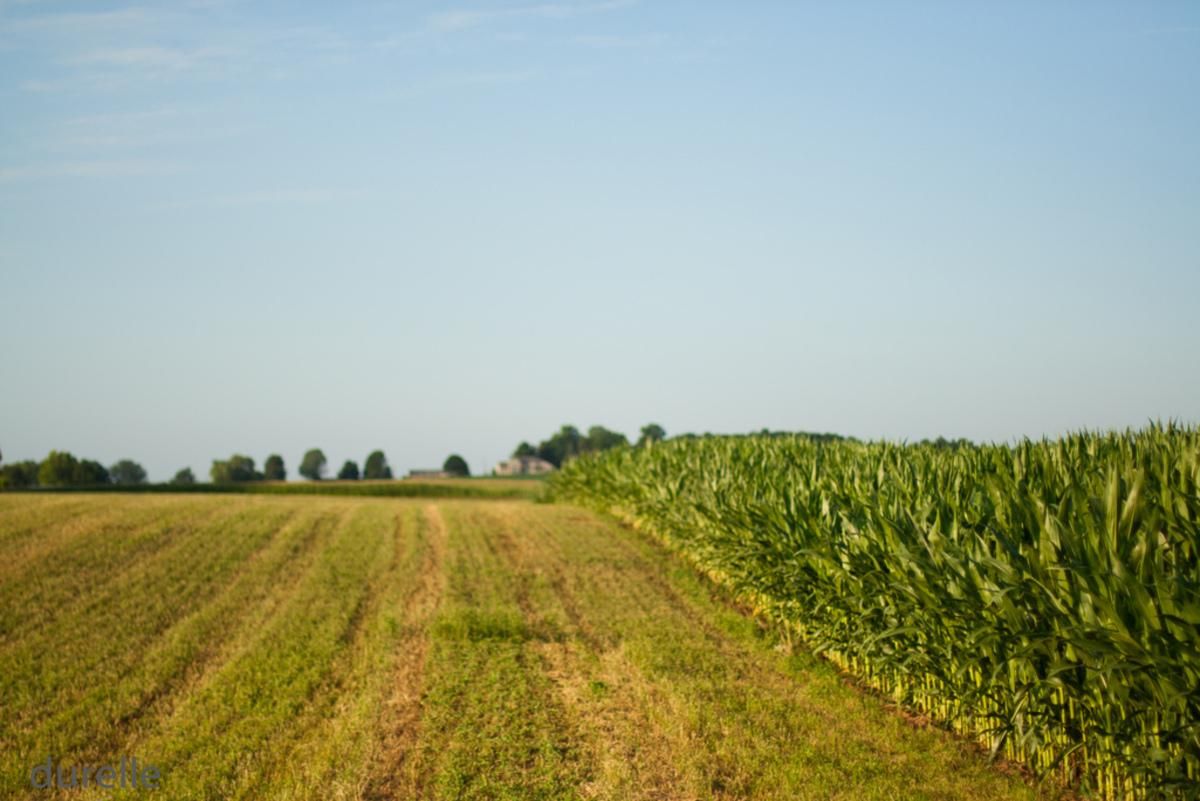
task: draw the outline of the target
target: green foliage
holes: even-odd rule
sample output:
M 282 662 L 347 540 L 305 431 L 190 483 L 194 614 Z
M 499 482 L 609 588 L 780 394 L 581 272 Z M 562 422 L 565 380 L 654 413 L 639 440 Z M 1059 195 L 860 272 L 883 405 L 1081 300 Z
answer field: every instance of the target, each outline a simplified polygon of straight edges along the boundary
M 585 452 L 597 452 L 628 445 L 628 438 L 623 434 L 607 429 L 602 426 L 596 425 L 589 428 L 584 445 Z
M 583 449 L 583 438 L 578 429 L 570 425 L 563 425 L 560 431 L 540 443 L 536 454 L 557 467 L 561 467 L 567 459 L 573 458 L 581 453 Z
M 25 489 L 37 486 L 39 467 L 38 462 L 31 460 L 7 464 L 0 468 L 0 489 Z
M 186 467 L 178 470 L 170 483 L 173 485 L 191 485 L 195 484 L 195 477 L 190 467 Z
M 359 469 L 357 463 L 351 460 L 347 460 L 337 474 L 338 480 L 359 480 Z
M 282 481 L 286 480 L 286 469 L 282 457 L 277 454 L 271 454 L 264 463 L 263 476 L 265 480 L 276 481 Z
M 1102 798 L 1168 796 L 1200 782 L 1200 430 L 1158 426 L 1137 433 L 1079 434 L 1064 439 L 1005 446 L 824 442 L 805 436 L 757 436 L 671 440 L 653 448 L 621 449 L 574 461 L 550 481 L 552 494 L 614 513 L 686 554 L 702 570 L 867 683 L 1036 770 L 1081 780 Z
M 214 460 L 210 472 L 210 478 L 214 484 L 225 484 L 263 480 L 264 475 L 256 470 L 254 460 L 250 457 L 239 454 L 235 454 L 227 460 Z
M 103 465 L 91 459 L 80 460 L 65 451 L 51 451 L 37 468 L 37 485 L 43 487 L 85 487 L 98 486 L 109 483 L 108 471 Z
M 45 487 L 78 487 L 109 484 L 109 475 L 107 470 L 95 460 L 79 460 L 68 452 L 51 451 L 38 467 L 37 476 L 37 485 Z
M 477 479 L 448 479 L 436 481 L 408 481 L 366 482 L 358 481 L 336 482 L 278 482 L 248 481 L 224 484 L 210 483 L 179 484 L 171 483 L 158 483 L 124 487 L 108 484 L 85 487 L 66 486 L 38 490 L 44 492 L 67 492 L 76 491 L 151 494 L 159 493 L 289 495 L 312 495 L 384 497 L 459 498 L 517 498 L 541 501 L 545 487 L 543 480 L 535 478 L 519 478 L 505 479 L 481 478 Z
M 672 439 L 685 440 L 708 439 L 716 438 L 727 439 L 747 438 L 745 437 L 787 439 L 802 438 L 815 442 L 823 443 L 846 442 L 859 442 L 856 438 L 828 432 L 790 431 L 772 431 L 764 427 L 761 431 L 744 434 L 715 434 L 711 432 L 706 432 L 699 434 L 692 432 L 687 432 L 675 435 Z M 964 439 L 953 442 L 969 445 L 969 441 Z M 922 445 L 932 444 L 927 440 L 922 440 Z
M 640 437 L 638 441 L 639 446 L 661 441 L 666 438 L 666 431 L 662 426 L 656 423 L 651 423 L 642 427 L 640 433 Z
M 99 462 L 92 460 L 80 460 L 73 471 L 71 485 L 76 486 L 100 486 L 110 483 L 110 477 L 108 471 Z
M 451 454 L 445 461 L 443 465 L 443 470 L 459 477 L 470 477 L 470 471 L 467 463 L 459 454 Z
M 145 484 L 147 477 L 146 472 L 140 464 L 128 459 L 122 459 L 109 468 L 109 473 L 112 483 L 124 486 Z
M 61 452 L 52 450 L 44 460 L 40 463 L 38 471 L 38 484 L 45 487 L 68 486 L 75 484 L 74 477 L 79 466 L 78 460 L 68 452 Z
M 939 449 L 949 449 L 953 450 L 961 448 L 971 447 L 974 443 L 964 438 L 949 440 L 939 435 L 935 440 L 923 439 L 920 444 Z
M 507 610 L 489 613 L 478 609 L 468 608 L 444 614 L 434 623 L 432 634 L 439 639 L 475 641 L 490 640 L 507 640 L 515 642 L 522 642 L 531 639 L 532 635 L 528 625 L 518 611 Z
M 391 469 L 382 450 L 375 450 L 369 454 L 364 464 L 363 474 L 363 478 L 370 480 L 391 479 L 393 476 Z
M 319 449 L 309 449 L 304 456 L 299 471 L 300 475 L 314 481 L 319 480 L 323 477 L 327 462 L 324 453 Z
M 557 467 L 561 467 L 565 462 L 585 453 L 597 452 L 628 445 L 628 440 L 625 435 L 597 425 L 590 427 L 585 437 L 574 425 L 563 425 L 557 433 L 539 443 L 536 449 L 527 442 L 522 442 L 513 453 L 513 457 L 535 455 L 549 462 Z

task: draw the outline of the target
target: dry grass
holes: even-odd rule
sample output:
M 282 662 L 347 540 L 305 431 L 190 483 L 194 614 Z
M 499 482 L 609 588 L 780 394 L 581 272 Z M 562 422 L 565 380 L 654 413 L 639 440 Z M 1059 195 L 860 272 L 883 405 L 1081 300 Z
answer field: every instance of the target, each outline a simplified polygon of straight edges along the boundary
M 28 770 L 49 753 L 67 761 L 112 761 L 127 753 L 163 767 L 164 797 L 175 799 L 942 799 L 1027 799 L 1050 795 L 989 767 L 979 754 L 936 729 L 916 729 L 811 657 L 786 654 L 746 616 L 712 594 L 707 584 L 647 540 L 576 509 L 509 501 L 253 496 L 0 496 L 0 685 L 4 700 L 1 797 L 54 798 L 28 787 Z M 63 791 L 61 798 L 113 797 L 114 793 Z

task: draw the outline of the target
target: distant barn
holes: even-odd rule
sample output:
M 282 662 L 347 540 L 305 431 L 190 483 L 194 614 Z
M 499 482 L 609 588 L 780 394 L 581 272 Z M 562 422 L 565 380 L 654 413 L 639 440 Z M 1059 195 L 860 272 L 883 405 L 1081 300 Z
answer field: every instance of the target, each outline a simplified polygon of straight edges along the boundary
M 455 477 L 455 474 L 444 470 L 428 469 L 417 469 L 409 471 L 408 478 L 433 478 L 442 479 Z
M 515 456 L 498 464 L 493 471 L 495 475 L 504 476 L 539 475 L 554 471 L 554 465 L 544 459 L 534 456 Z

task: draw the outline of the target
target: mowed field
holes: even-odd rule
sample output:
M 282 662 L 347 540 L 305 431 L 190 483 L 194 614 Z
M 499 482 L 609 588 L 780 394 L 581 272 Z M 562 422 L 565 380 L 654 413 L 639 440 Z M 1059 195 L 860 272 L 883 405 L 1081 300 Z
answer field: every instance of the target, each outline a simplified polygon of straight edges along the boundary
M 724 600 L 690 569 L 642 537 L 577 508 L 524 501 L 275 496 L 58 494 L 0 496 L 0 798 L 123 797 L 122 792 L 32 789 L 29 770 L 50 755 L 58 762 L 104 764 L 129 756 L 162 768 L 162 788 L 153 798 L 190 799 L 1031 799 L 1050 795 L 991 765 L 976 750 L 939 730 L 915 725 L 840 679 L 825 663 L 789 649 Z

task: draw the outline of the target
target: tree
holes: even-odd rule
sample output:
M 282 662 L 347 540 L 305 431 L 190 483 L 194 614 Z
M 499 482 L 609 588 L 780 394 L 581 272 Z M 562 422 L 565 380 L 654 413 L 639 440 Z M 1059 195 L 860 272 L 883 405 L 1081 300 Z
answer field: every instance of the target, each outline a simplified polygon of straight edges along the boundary
M 234 479 L 232 478 L 229 461 L 227 460 L 213 460 L 209 474 L 211 482 L 215 484 L 221 484 L 232 483 Z
M 147 473 L 141 465 L 129 459 L 122 459 L 110 467 L 108 472 L 113 483 L 119 485 L 138 485 L 146 483 Z
M 931 441 L 928 439 L 921 440 L 920 445 L 927 446 L 940 450 L 955 450 L 972 447 L 973 443 L 969 440 L 964 438 L 949 440 L 943 436 L 939 436 L 936 440 Z
M 605 427 L 596 425 L 589 428 L 583 450 L 595 452 L 602 451 L 621 446 L 628 445 L 628 439 L 624 434 L 606 429 Z
M 23 489 L 37 486 L 38 480 L 39 464 L 32 459 L 19 462 L 7 464 L 0 468 L 0 489 Z
M 73 484 L 76 472 L 79 466 L 78 460 L 68 452 L 60 452 L 52 450 L 40 464 L 38 470 L 38 484 L 45 487 L 66 486 Z
M 49 487 L 99 485 L 108 483 L 110 479 L 108 471 L 100 464 L 93 460 L 78 460 L 68 452 L 53 451 L 38 465 L 36 481 L 38 485 Z
M 225 460 L 214 460 L 210 472 L 210 477 L 213 483 L 222 484 L 262 480 L 265 476 L 255 470 L 254 460 L 246 455 L 236 454 Z
M 536 456 L 545 460 L 560 468 L 568 460 L 584 453 L 597 452 L 628 445 L 628 438 L 623 434 L 596 424 L 589 428 L 586 437 L 573 425 L 563 425 L 559 431 L 546 440 L 541 441 L 536 448 L 527 442 L 521 442 L 513 453 L 513 457 Z
M 557 467 L 561 467 L 566 460 L 575 457 L 583 451 L 584 438 L 576 427 L 569 425 L 563 425 L 558 433 L 554 434 L 551 438 L 540 443 L 536 454 Z
M 389 479 L 393 477 L 391 469 L 382 450 L 375 450 L 369 454 L 364 464 L 363 474 L 363 478 L 368 480 Z
M 443 465 L 443 470 L 456 476 L 461 477 L 469 477 L 470 473 L 469 468 L 465 460 L 459 454 L 451 454 L 445 461 Z
M 359 480 L 359 469 L 357 463 L 351 460 L 347 460 L 337 474 L 338 480 Z
M 110 477 L 107 469 L 97 461 L 91 460 L 81 460 L 74 470 L 71 483 L 76 486 L 90 486 L 110 483 Z
M 666 433 L 662 426 L 656 423 L 651 423 L 642 427 L 638 445 L 643 445 L 664 440 L 666 436 Z
M 170 483 L 174 485 L 191 485 L 195 483 L 195 477 L 190 467 L 186 467 L 178 470 Z
M 306 452 L 303 458 L 299 471 L 300 475 L 314 481 L 321 480 L 324 473 L 327 462 L 326 457 L 320 449 L 313 448 Z
M 276 481 L 282 481 L 286 480 L 286 469 L 282 457 L 276 453 L 268 456 L 264 464 L 263 475 L 265 480 Z

